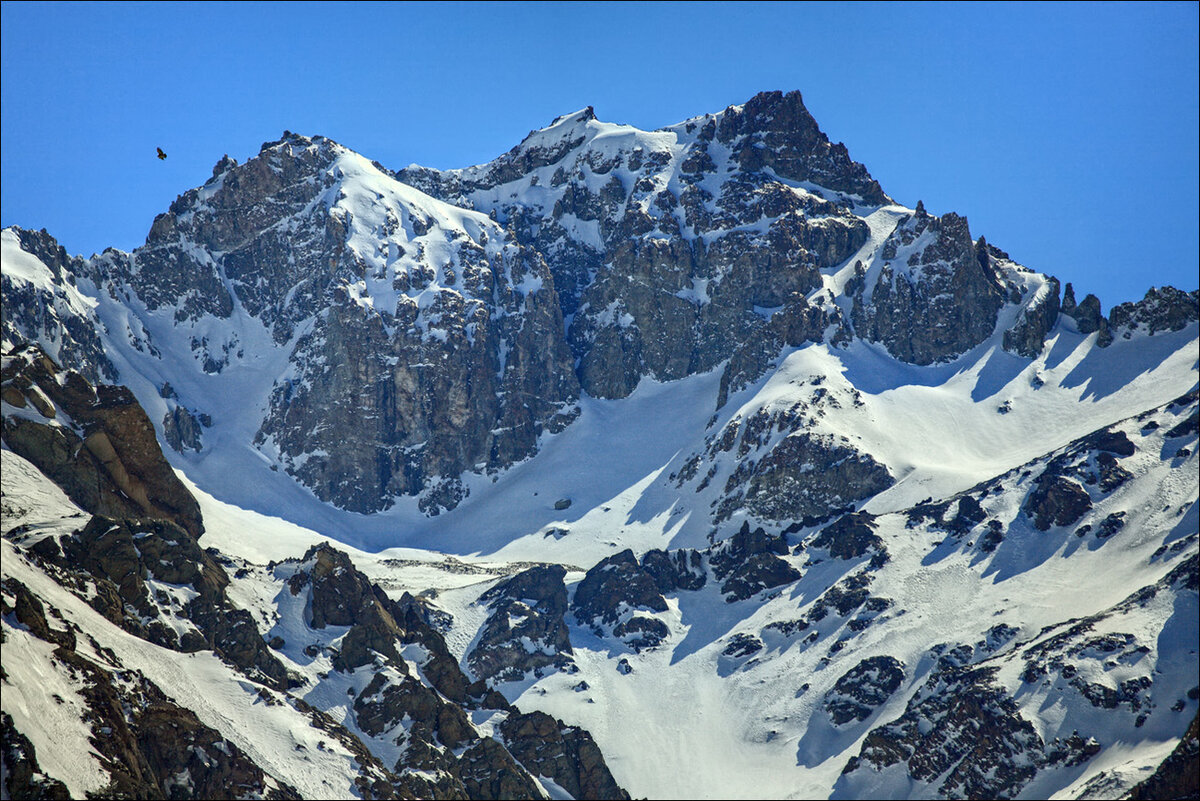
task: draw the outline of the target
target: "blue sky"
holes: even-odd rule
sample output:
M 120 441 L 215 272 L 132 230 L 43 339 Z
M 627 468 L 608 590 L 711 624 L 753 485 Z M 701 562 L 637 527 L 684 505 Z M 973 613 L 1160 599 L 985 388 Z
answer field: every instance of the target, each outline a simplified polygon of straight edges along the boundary
M 135 247 L 176 195 L 205 181 L 224 152 L 244 161 L 285 129 L 328 136 L 392 168 L 417 163 L 446 168 L 488 161 L 558 115 L 592 104 L 601 119 L 653 128 L 744 101 L 761 89 L 799 89 L 824 131 L 849 149 L 899 202 L 968 215 L 973 229 L 1023 263 L 1099 295 L 1105 306 L 1140 297 L 1150 285 L 1198 286 L 1198 4 L 1128 4 L 543 4 L 49 4 L 4 2 L 2 8 L 1 223 L 48 229 L 73 253 Z M 164 163 L 153 157 L 158 145 L 170 155 Z

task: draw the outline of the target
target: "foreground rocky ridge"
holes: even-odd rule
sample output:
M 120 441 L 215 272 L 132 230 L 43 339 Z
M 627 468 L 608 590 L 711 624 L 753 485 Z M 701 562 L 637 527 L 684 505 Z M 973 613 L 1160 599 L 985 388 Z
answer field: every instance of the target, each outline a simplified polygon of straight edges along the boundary
M 154 659 L 155 648 L 187 654 L 209 652 L 223 663 L 224 682 L 241 683 L 255 703 L 288 708 L 292 722 L 327 736 L 316 747 L 342 753 L 353 767 L 348 787 L 328 786 L 328 793 L 380 798 L 545 798 L 541 775 L 578 797 L 629 798 L 611 777 L 600 751 L 587 733 L 541 713 L 526 715 L 481 683 L 469 683 L 418 601 L 406 593 L 396 602 L 354 568 L 346 555 L 327 546 L 313 547 L 294 568 L 276 570 L 292 595 L 305 595 L 291 624 L 313 630 L 342 627 L 336 648 L 305 644 L 306 655 L 330 651 L 333 670 L 349 675 L 366 666 L 347 727 L 303 699 L 314 681 L 282 653 L 283 638 L 264 639 L 257 620 L 230 597 L 229 559 L 196 543 L 203 531 L 196 502 L 163 459 L 145 414 L 131 397 L 103 384 L 93 387 L 76 372 L 63 372 L 35 345 L 4 354 L 5 453 L 3 617 L 6 661 L 0 679 L 7 683 L 3 750 L 6 797 L 68 797 L 86 792 L 119 797 L 302 797 L 299 790 L 262 766 L 228 716 L 219 718 L 223 731 L 205 724 L 142 671 L 102 643 L 105 625 L 144 641 L 137 659 Z M 61 774 L 62 761 L 89 760 L 28 716 L 50 698 L 73 711 L 73 724 L 94 750 L 90 787 L 80 788 L 78 769 Z M 47 504 L 11 490 L 10 470 L 34 479 L 37 469 L 58 483 Z M 108 451 L 119 455 L 97 466 L 97 447 L 79 435 L 99 425 Z M 469 718 L 470 710 L 487 710 L 495 736 L 483 733 Z M 115 425 L 102 412 L 115 404 L 132 423 Z M 47 677 L 72 694 L 70 701 L 42 686 Z M 118 519 L 79 511 L 85 503 L 90 510 L 140 515 Z M 36 590 L 13 576 L 15 572 L 37 580 Z M 27 732 L 43 744 L 42 764 Z M 72 615 L 55 605 L 66 599 L 76 608 Z M 56 753 L 45 754 L 47 734 Z M 9 692 L 22 699 L 8 706 Z M 164 491 L 177 503 L 162 503 Z
M 599 749 L 618 744 L 609 730 L 598 741 L 552 712 L 521 713 L 511 701 L 587 710 L 622 696 L 617 682 L 646 681 L 694 637 L 683 609 L 709 609 L 721 632 L 703 645 L 712 679 L 761 694 L 764 683 L 815 703 L 789 741 L 800 766 L 837 766 L 833 795 L 896 795 L 900 787 L 928 781 L 938 797 L 1012 796 L 1076 784 L 1083 796 L 1127 791 L 1138 774 L 1104 760 L 1115 743 L 1178 736 L 1198 705 L 1194 668 L 1197 586 L 1194 480 L 1178 480 L 1196 460 L 1195 391 L 1084 437 L 961 494 L 890 514 L 848 513 L 774 534 L 745 525 L 732 537 L 708 548 L 620 552 L 580 573 L 556 565 L 514 566 L 507 577 L 417 594 L 386 592 L 342 551 L 320 543 L 301 556 L 264 565 L 196 548 L 186 531 L 171 522 L 90 519 L 60 495 L 58 521 L 29 488 L 41 480 L 32 465 L 5 451 L 5 654 L 40 655 L 52 674 L 90 676 L 65 702 L 66 709 L 145 709 L 139 713 L 97 712 L 91 724 L 123 733 L 105 742 L 107 792 L 190 795 L 235 785 L 272 798 L 314 794 L 312 772 L 268 760 L 239 731 L 222 729 L 172 696 L 182 689 L 154 667 L 155 649 L 212 654 L 225 662 L 222 681 L 252 679 L 238 695 L 284 719 L 255 727 L 261 738 L 279 724 L 297 756 L 317 755 L 367 797 L 530 797 L 557 786 L 575 797 L 625 797 Z M 947 628 L 944 642 L 906 636 L 906 619 L 940 608 L 910 590 L 913 579 L 951 562 L 1006 581 L 1052 568 L 1060 550 L 1075 561 L 1095 552 L 1107 564 L 1136 561 L 1147 580 L 1122 599 L 1084 615 L 1061 616 L 1030 626 L 1021 607 Z M 20 786 L 55 792 L 62 766 L 46 762 L 43 732 L 12 720 L 5 731 L 6 753 L 32 756 L 28 771 L 9 771 Z M 19 664 L 5 660 L 6 698 L 44 693 Z M 1049 704 L 1069 711 L 1051 725 L 1035 712 Z M 1164 507 L 1130 503 L 1149 490 Z M 241 612 L 231 598 L 264 600 Z M 296 725 L 314 733 L 296 743 Z M 773 712 L 771 726 L 790 726 Z

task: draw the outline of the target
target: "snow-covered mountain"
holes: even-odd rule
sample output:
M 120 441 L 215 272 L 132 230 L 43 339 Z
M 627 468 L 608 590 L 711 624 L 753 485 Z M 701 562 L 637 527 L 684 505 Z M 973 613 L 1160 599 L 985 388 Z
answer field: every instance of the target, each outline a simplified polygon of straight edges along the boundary
M 179 196 L 136 251 L 71 257 L 45 232 L 3 231 L 5 787 L 151 793 L 331 796 L 578 797 L 1112 797 L 1178 782 L 1198 702 L 1197 528 L 1198 294 L 1164 286 L 1110 312 L 971 233 L 965 217 L 900 207 L 807 113 L 799 94 L 763 93 L 741 105 L 652 132 L 598 121 L 591 109 L 559 117 L 492 162 L 456 171 L 386 168 L 326 139 L 287 133 L 242 165 L 223 157 L 206 184 Z M 165 724 L 183 725 L 191 740 L 149 746 Z

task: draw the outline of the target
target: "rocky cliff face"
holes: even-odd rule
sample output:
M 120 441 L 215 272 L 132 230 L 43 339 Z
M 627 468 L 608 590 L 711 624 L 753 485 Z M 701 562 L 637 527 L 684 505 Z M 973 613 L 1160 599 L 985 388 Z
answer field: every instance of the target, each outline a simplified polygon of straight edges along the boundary
M 548 128 L 531 133 L 521 145 L 485 166 L 442 172 L 410 167 L 396 176 L 448 201 L 494 214 L 522 241 L 546 254 L 559 290 L 581 386 L 593 396 L 612 398 L 628 396 L 643 375 L 667 381 L 713 368 L 762 325 L 762 310 L 780 308 L 794 292 L 807 293 L 822 286 L 819 271 L 840 265 L 867 241 L 867 226 L 852 212 L 855 202 L 879 205 L 889 200 L 863 167 L 849 159 L 844 146 L 829 143 L 796 94 L 760 93 L 747 104 L 651 133 L 598 121 L 590 109 L 556 119 Z
M 856 338 L 882 344 L 894 358 L 920 366 L 954 360 L 994 334 L 1006 306 L 1018 307 L 1004 347 L 1033 359 L 1060 316 L 1057 282 L 1029 273 L 968 229 L 966 218 L 896 207 L 864 168 L 822 133 L 798 93 L 767 92 L 741 105 L 652 132 L 599 121 L 591 109 L 558 118 L 491 163 L 444 172 L 415 166 L 393 173 L 331 141 L 287 132 L 244 164 L 223 157 L 205 185 L 185 192 L 153 223 L 145 244 L 130 254 L 110 250 L 90 260 L 68 257 L 46 232 L 6 231 L 5 337 L 14 345 L 34 340 L 90 377 L 117 378 L 106 350 L 118 343 L 166 401 L 160 429 L 175 452 L 204 454 L 215 405 L 195 388 L 218 376 L 251 376 L 252 447 L 323 501 L 363 514 L 384 510 L 410 495 L 429 516 L 454 508 L 470 493 L 466 473 L 496 474 L 537 452 L 542 434 L 560 432 L 577 416 L 580 391 L 599 398 L 625 398 L 645 378 L 668 381 L 708 371 L 727 361 L 717 405 L 770 370 L 782 352 L 813 343 L 845 348 Z M 748 507 L 763 515 L 814 514 L 820 505 L 867 497 L 887 483 L 883 472 L 838 479 L 849 491 L 823 490 L 812 503 L 792 499 L 787 477 L 760 460 Z M 1115 309 L 1114 330 L 1174 331 L 1196 317 L 1196 297 L 1167 288 L 1139 304 Z M 1077 305 L 1069 287 L 1061 309 L 1106 344 L 1112 336 L 1092 297 Z M 808 437 L 808 445 L 840 463 L 842 445 Z M 718 520 L 739 502 L 731 500 L 714 513 Z M 228 391 L 251 392 L 227 378 Z
M 57 482 L 78 505 L 90 512 L 118 517 L 146 517 L 173 520 L 194 539 L 204 531 L 199 506 L 164 458 L 149 417 L 126 387 L 89 383 L 78 371 L 62 369 L 36 345 L 27 345 L 15 350 L 4 349 L 1 372 L 5 410 L 2 423 L 4 445 L 26 458 Z
M 884 245 L 880 257 L 884 261 L 873 288 L 860 281 L 855 288 L 853 321 L 859 336 L 886 345 L 890 353 L 903 361 L 921 365 L 953 359 L 992 335 L 1000 307 L 1014 287 L 1003 283 L 992 261 L 1005 258 L 981 240 L 974 244 L 965 218 L 953 213 L 934 218 L 919 207 L 913 216 L 899 224 Z

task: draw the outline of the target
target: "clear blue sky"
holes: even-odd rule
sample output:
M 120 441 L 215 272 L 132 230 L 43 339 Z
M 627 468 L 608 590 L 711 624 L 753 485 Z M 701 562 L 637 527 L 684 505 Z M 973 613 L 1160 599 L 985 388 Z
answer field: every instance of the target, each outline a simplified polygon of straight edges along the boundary
M 413 162 L 444 168 L 489 161 L 559 114 L 593 104 L 600 119 L 654 128 L 743 101 L 762 89 L 800 89 L 816 120 L 903 203 L 966 214 L 973 230 L 1026 264 L 1100 295 L 1106 309 L 1164 283 L 1196 289 L 1198 241 L 1198 4 L 1174 4 L 613 4 L 91 4 L 2 3 L 2 224 L 49 229 L 72 253 L 136 247 L 176 195 L 205 181 L 224 152 L 243 161 L 284 130 L 326 135 L 394 169 Z M 153 157 L 159 145 L 170 155 L 164 163 Z

